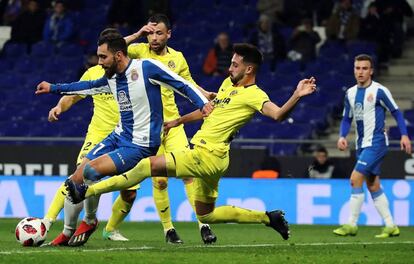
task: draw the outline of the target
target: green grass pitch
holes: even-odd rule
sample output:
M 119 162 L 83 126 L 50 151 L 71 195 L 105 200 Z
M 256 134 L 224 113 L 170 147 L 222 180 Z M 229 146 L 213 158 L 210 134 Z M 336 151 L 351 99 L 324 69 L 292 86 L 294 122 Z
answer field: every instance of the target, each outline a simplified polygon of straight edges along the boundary
M 175 223 L 176 228 L 179 234 L 184 241 L 183 245 L 170 245 L 165 243 L 161 224 L 152 222 L 140 223 L 126 222 L 121 227 L 121 232 L 131 240 L 127 242 L 114 242 L 102 240 L 101 233 L 105 223 L 101 222 L 98 230 L 91 238 L 85 246 L 76 248 L 64 247 L 55 248 L 47 247 L 34 248 L 21 246 L 15 241 L 14 229 L 18 219 L 0 219 L 0 263 L 5 264 L 11 263 L 40 264 L 83 263 L 94 264 L 125 263 L 210 263 L 214 264 L 229 263 L 373 263 L 414 263 L 414 227 L 401 227 L 401 236 L 387 239 L 377 239 L 373 236 L 380 231 L 380 227 L 360 227 L 357 237 L 337 237 L 332 234 L 333 226 L 309 225 L 291 225 L 292 238 L 285 242 L 275 231 L 262 225 L 243 225 L 231 224 L 211 225 L 218 238 L 218 242 L 214 245 L 204 245 L 201 240 L 196 223 Z M 62 230 L 62 222 L 57 222 L 52 228 L 48 235 L 48 240 L 52 239 Z

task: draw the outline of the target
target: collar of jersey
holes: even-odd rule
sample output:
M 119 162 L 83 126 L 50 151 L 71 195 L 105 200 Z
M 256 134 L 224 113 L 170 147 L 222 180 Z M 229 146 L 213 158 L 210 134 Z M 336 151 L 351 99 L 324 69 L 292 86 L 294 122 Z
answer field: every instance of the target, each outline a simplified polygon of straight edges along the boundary
M 126 71 L 127 71 L 131 64 L 133 59 L 130 59 L 128 64 L 124 71 L 118 74 L 119 73 L 116 73 L 116 77 L 121 77 L 121 76 L 125 75 Z

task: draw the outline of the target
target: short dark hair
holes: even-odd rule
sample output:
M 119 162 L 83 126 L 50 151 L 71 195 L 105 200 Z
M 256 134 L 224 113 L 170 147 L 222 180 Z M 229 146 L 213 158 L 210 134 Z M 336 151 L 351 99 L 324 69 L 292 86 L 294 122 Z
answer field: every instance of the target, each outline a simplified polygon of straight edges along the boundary
M 374 65 L 373 60 L 371 56 L 367 54 L 360 54 L 355 57 L 355 61 L 369 61 L 371 65 L 371 68 L 374 68 Z
M 157 23 L 164 23 L 166 26 L 168 31 L 169 30 L 171 29 L 171 24 L 169 19 L 166 15 L 161 13 L 156 13 L 158 14 L 155 14 L 150 17 L 149 16 L 148 22 Z
M 257 47 L 251 44 L 245 43 L 237 43 L 233 45 L 233 52 L 243 57 L 243 61 L 246 63 L 250 63 L 254 64 L 258 67 L 262 64 L 263 58 L 263 54 L 259 51 Z
M 125 55 L 127 55 L 127 45 L 125 40 L 118 30 L 109 28 L 102 31 L 99 37 L 98 42 L 98 46 L 100 46 L 106 43 L 108 46 L 108 48 L 111 52 L 115 53 L 119 51 L 120 51 Z
M 327 149 L 323 146 L 318 146 L 315 151 L 316 152 L 321 152 L 326 154 L 327 155 L 328 154 Z

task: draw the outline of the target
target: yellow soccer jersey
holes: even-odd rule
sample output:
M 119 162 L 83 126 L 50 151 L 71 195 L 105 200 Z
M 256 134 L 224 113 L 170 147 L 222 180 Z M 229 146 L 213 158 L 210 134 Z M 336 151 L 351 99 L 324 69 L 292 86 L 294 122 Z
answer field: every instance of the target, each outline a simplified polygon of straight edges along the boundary
M 223 81 L 223 82 L 218 92 L 217 97 L 213 100 L 214 104 L 214 109 L 210 115 L 205 119 L 199 131 L 194 136 L 191 142 L 195 145 L 203 146 L 210 150 L 214 150 L 225 151 L 229 150 L 229 145 L 232 138 L 240 128 L 252 118 L 256 111 L 261 111 L 264 103 L 270 101 L 268 95 L 256 85 L 252 85 L 247 87 L 234 87 L 229 77 Z
M 113 131 L 119 120 L 119 112 L 117 104 L 113 97 L 112 93 L 100 93 L 92 96 L 94 105 L 93 114 L 91 121 L 88 128 L 88 134 L 98 135 L 105 137 Z M 104 70 L 99 64 L 90 68 L 85 72 L 81 78 L 81 80 L 95 80 L 101 78 L 104 74 Z
M 197 85 L 192 78 L 189 69 L 188 65 L 182 53 L 171 48 L 167 46 L 167 53 L 164 55 L 157 55 L 155 52 L 151 51 L 150 47 L 148 43 L 137 43 L 129 45 L 128 50 L 128 56 L 132 58 L 145 59 L 149 58 L 157 60 L 169 67 L 170 70 L 181 76 L 181 77 L 195 85 Z M 163 107 L 163 111 L 164 121 L 170 121 L 180 117 L 178 109 L 175 102 L 174 92 L 168 88 L 162 87 L 161 88 Z

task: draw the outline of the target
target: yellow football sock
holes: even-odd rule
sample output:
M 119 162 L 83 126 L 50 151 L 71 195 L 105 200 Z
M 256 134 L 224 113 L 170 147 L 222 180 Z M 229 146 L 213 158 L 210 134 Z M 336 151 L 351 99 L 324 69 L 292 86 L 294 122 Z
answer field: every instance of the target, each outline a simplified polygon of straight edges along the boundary
M 121 223 L 123 221 L 130 211 L 133 204 L 127 202 L 122 199 L 121 195 L 119 195 L 113 205 L 111 217 L 109 219 L 105 228 L 106 231 L 111 232 L 117 229 Z
M 118 176 L 114 176 L 90 186 L 87 190 L 85 197 L 87 197 L 104 193 L 123 190 L 141 182 L 146 178 L 151 176 L 151 171 L 150 162 L 149 158 L 147 158 L 142 160 L 132 169 L 126 173 Z
M 52 201 L 44 218 L 48 219 L 49 221 L 54 222 L 56 219 L 61 210 L 63 209 L 64 205 L 65 198 L 67 193 L 65 185 L 64 186 L 64 182 L 58 189 L 56 192 L 54 197 Z
M 185 189 L 187 197 L 188 200 L 194 212 L 196 212 L 195 206 L 195 202 L 193 192 L 193 182 L 189 183 L 185 183 Z M 199 226 L 200 230 L 204 224 L 197 219 Z
M 222 206 L 215 208 L 214 212 L 204 215 L 198 215 L 198 219 L 204 223 L 260 223 L 269 224 L 269 219 L 264 211 L 260 211 L 245 209 L 239 207 L 233 206 Z
M 158 185 L 158 178 L 152 178 L 153 184 L 153 194 L 154 202 L 156 206 L 161 223 L 165 232 L 174 227 L 172 223 L 170 205 L 169 197 L 167 188 L 163 189 L 161 189 Z

